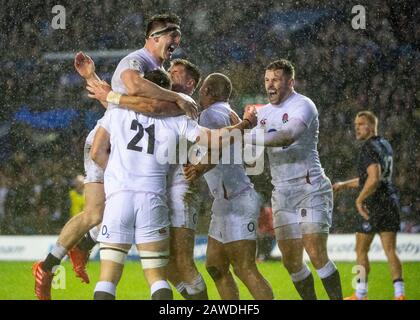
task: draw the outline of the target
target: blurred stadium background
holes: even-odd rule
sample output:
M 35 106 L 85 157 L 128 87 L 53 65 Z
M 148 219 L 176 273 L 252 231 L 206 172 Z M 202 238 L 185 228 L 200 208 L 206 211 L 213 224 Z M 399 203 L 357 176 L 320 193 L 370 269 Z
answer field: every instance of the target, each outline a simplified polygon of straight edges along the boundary
M 182 17 L 183 42 L 173 56 L 186 58 L 198 65 L 204 77 L 211 72 L 223 72 L 231 78 L 234 86 L 233 106 L 240 113 L 246 104 L 265 103 L 263 81 L 264 69 L 268 62 L 281 57 L 288 58 L 295 64 L 297 72 L 297 91 L 311 97 L 320 111 L 320 135 L 319 150 L 323 166 L 332 182 L 356 176 L 357 144 L 354 140 L 353 117 L 361 109 L 370 109 L 380 117 L 380 131 L 393 145 L 395 153 L 394 178 L 401 194 L 401 229 L 403 234 L 399 249 L 405 261 L 420 260 L 420 233 L 420 167 L 419 50 L 420 30 L 417 19 L 420 11 L 417 1 L 325 1 L 320 5 L 318 1 L 220 1 L 169 0 L 155 1 L 59 1 L 66 8 L 66 30 L 55 30 L 50 26 L 54 15 L 51 10 L 57 1 L 1 1 L 0 22 L 0 61 L 2 66 L 0 89 L 0 278 L 17 276 L 23 268 L 2 260 L 36 260 L 37 255 L 45 255 L 55 238 L 33 237 L 57 234 L 68 219 L 73 205 L 68 192 L 75 188 L 74 178 L 83 172 L 83 145 L 86 136 L 103 113 L 102 107 L 86 97 L 83 80 L 74 72 L 72 59 L 77 51 L 84 50 L 94 58 L 99 76 L 109 82 L 119 60 L 127 53 L 143 46 L 145 20 L 153 14 L 171 11 Z M 353 205 L 356 194 L 348 193 L 336 198 L 332 234 L 348 234 L 352 232 L 356 212 Z M 268 209 L 271 190 L 269 172 L 252 178 Z M 365 5 L 367 30 L 354 30 L 351 25 L 353 5 Z M 330 243 L 350 261 L 354 259 L 352 238 L 331 238 Z M 203 201 L 199 234 L 205 234 L 209 217 L 208 202 Z M 0 291 L 0 299 L 31 297 L 32 292 L 17 296 L 10 295 L 4 286 Z M 411 264 L 410 270 L 420 270 L 420 265 Z M 32 290 L 32 278 L 26 286 Z M 383 258 L 378 247 L 378 261 Z M 420 279 L 412 278 L 419 287 Z M 16 236 L 33 236 L 24 239 Z

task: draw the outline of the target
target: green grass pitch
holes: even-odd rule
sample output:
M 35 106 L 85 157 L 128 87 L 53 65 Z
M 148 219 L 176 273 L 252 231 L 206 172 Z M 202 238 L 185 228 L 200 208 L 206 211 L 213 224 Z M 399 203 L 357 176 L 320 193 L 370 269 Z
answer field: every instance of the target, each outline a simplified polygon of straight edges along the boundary
M 0 277 L 2 284 L 0 288 L 0 300 L 20 300 L 35 299 L 34 290 L 34 279 L 31 273 L 32 262 L 0 262 Z M 87 285 L 82 283 L 75 276 L 69 262 L 64 262 L 66 280 L 65 289 L 52 289 L 52 298 L 59 300 L 73 300 L 92 299 L 94 287 L 99 275 L 99 262 L 93 261 L 88 264 L 88 271 L 92 282 Z M 117 290 L 117 299 L 149 299 L 149 290 L 143 276 L 139 261 L 127 261 L 123 276 Z M 279 300 L 293 300 L 299 298 L 283 265 L 279 262 L 264 262 L 257 265 L 259 269 L 273 287 L 275 298 Z M 369 300 L 389 300 L 393 298 L 393 288 L 387 263 L 371 263 L 371 274 L 369 278 Z M 420 263 L 406 262 L 403 266 L 406 291 L 407 298 L 411 300 L 420 300 Z M 337 263 L 341 276 L 344 295 L 350 295 L 353 291 L 351 284 L 354 276 L 352 272 L 353 263 Z M 210 299 L 220 299 L 215 286 L 205 270 L 203 262 L 197 262 L 199 270 L 205 278 Z M 327 299 L 327 296 L 318 277 L 314 273 L 316 289 L 319 299 Z M 253 299 L 244 285 L 238 280 L 241 299 Z M 176 299 L 183 299 L 178 293 L 174 293 Z

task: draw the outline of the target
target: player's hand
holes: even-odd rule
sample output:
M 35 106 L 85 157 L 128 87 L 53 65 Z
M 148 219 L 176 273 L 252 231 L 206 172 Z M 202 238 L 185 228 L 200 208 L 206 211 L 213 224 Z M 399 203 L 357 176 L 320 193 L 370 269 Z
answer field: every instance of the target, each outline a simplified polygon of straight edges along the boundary
M 89 92 L 88 97 L 99 100 L 100 101 L 106 101 L 108 93 L 112 90 L 111 86 L 107 83 L 104 81 L 93 81 L 89 83 L 88 84 L 86 88 Z
M 257 111 L 255 107 L 255 106 L 252 105 L 246 108 L 245 109 L 243 119 L 249 121 L 250 123 L 251 128 L 255 127 L 257 124 L 257 119 L 258 121 L 257 115 Z
M 187 181 L 191 183 L 193 182 L 201 176 L 200 171 L 198 167 L 200 165 L 185 164 L 183 167 L 184 175 Z
M 237 114 L 236 112 L 232 111 L 230 113 L 230 122 L 232 126 L 239 124 L 242 120 L 240 118 Z
M 364 203 L 358 198 L 356 200 L 356 207 L 358 212 L 365 220 L 369 220 L 369 212 Z
M 92 77 L 94 75 L 95 71 L 95 65 L 92 59 L 87 55 L 80 51 L 76 55 L 74 61 L 74 66 L 76 70 L 84 79 L 88 79 Z
M 179 107 L 180 109 L 184 111 L 187 116 L 195 120 L 198 116 L 198 106 L 194 100 L 189 96 L 185 94 L 179 93 L 178 92 L 178 97 L 176 101 L 176 103 Z

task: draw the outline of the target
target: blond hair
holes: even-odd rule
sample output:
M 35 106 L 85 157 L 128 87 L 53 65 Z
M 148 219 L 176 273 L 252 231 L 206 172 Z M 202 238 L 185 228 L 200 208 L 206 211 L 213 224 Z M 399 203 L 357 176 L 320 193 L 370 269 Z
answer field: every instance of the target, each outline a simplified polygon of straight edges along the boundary
M 376 134 L 378 127 L 378 119 L 373 112 L 365 110 L 366 111 L 361 111 L 357 113 L 356 118 L 363 117 L 365 117 L 369 123 L 369 124 L 373 126 Z

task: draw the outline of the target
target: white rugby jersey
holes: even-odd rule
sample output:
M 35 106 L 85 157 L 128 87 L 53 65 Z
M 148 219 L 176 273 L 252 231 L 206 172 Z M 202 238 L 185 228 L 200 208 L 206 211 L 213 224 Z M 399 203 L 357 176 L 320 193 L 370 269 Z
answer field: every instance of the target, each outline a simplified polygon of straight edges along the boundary
M 258 123 L 254 130 L 260 128 L 267 132 L 276 131 L 286 124 L 290 119 L 297 119 L 303 122 L 307 128 L 299 139 L 287 147 L 268 147 L 266 148 L 269 159 L 273 186 L 279 186 L 293 179 L 308 177 L 310 180 L 324 173 L 319 158 L 317 148 L 319 129 L 318 111 L 312 100 L 305 96 L 293 91 L 289 97 L 283 102 L 277 105 L 268 104 L 258 110 Z
M 111 83 L 112 89 L 114 91 L 122 94 L 126 94 L 127 92 L 126 88 L 121 79 L 121 73 L 128 69 L 137 70 L 142 77 L 147 72 L 162 68 L 162 65 L 158 63 L 154 57 L 153 58 L 146 48 L 142 48 L 129 54 L 120 61 L 113 75 Z M 101 118 L 93 129 L 91 130 L 86 139 L 86 144 L 92 145 L 99 123 L 103 118 Z M 107 110 L 109 110 L 118 106 L 109 102 Z
M 85 141 L 85 144 L 88 145 L 92 146 L 95 135 L 97 130 L 99 126 L 99 121 L 103 118 L 101 118 L 97 123 L 94 128 L 90 131 Z
M 178 137 L 183 136 L 190 141 L 195 142 L 200 131 L 198 124 L 185 116 L 171 117 L 148 117 L 127 109 L 115 108 L 106 113 L 100 124 L 110 135 L 111 150 L 104 176 L 105 186 L 105 192 L 107 197 L 118 191 L 136 191 L 151 192 L 163 195 L 166 193 L 166 177 L 169 164 L 164 161 L 168 145 L 172 147 L 176 146 Z
M 225 151 L 230 152 L 231 156 L 230 159 L 232 164 L 218 164 L 216 167 L 204 174 L 206 180 L 210 191 L 214 198 L 231 198 L 237 195 L 246 189 L 254 186 L 245 172 L 244 164 L 233 164 L 234 145 L 225 146 Z M 230 106 L 227 102 L 218 102 L 213 104 L 203 111 L 201 113 L 199 119 L 200 126 L 209 128 L 210 129 L 216 129 L 230 126 L 230 113 L 232 110 Z M 242 150 L 242 146 L 240 145 L 238 150 Z
M 158 69 L 163 69 L 162 64 L 155 59 L 146 48 L 142 48 L 129 54 L 120 61 L 113 75 L 111 82 L 112 90 L 115 92 L 122 94 L 127 94 L 127 90 L 121 79 L 121 75 L 125 70 L 129 69 L 138 71 L 143 78 L 145 73 Z

